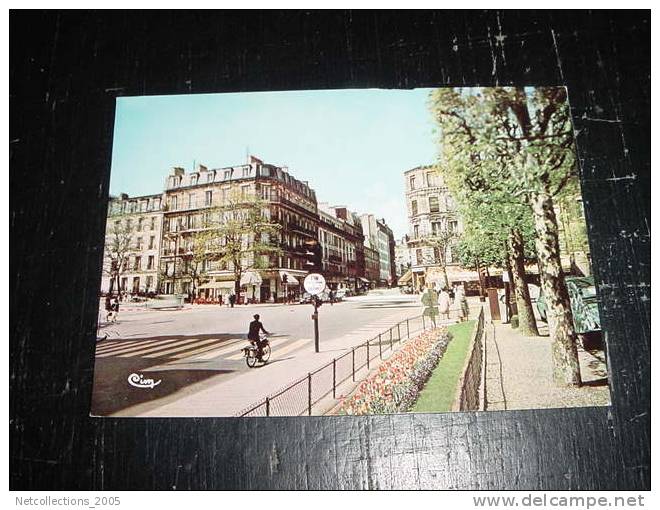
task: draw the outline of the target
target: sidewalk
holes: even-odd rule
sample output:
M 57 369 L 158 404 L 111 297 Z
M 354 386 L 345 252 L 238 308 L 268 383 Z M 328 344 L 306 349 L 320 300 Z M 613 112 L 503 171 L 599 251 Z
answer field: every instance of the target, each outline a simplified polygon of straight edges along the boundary
M 579 348 L 578 352 L 583 383 L 582 387 L 560 387 L 554 383 L 552 373 L 552 360 L 551 341 L 548 336 L 530 337 L 522 336 L 508 324 L 502 324 L 498 321 L 492 321 L 488 315 L 485 322 L 486 344 L 486 384 L 487 410 L 501 410 L 576 407 L 609 405 L 610 399 L 606 367 L 602 360 Z M 543 322 L 538 322 L 540 333 L 547 335 L 547 327 Z

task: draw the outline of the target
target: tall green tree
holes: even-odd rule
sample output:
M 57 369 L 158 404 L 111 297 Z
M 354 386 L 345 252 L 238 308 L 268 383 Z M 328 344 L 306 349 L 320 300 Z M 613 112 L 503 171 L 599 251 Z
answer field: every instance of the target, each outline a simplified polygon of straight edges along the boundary
M 104 270 L 110 279 L 109 286 L 109 293 L 112 294 L 116 288 L 118 294 L 120 291 L 120 280 L 127 267 L 129 260 L 134 248 L 133 243 L 133 236 L 134 230 L 131 219 L 119 220 L 111 218 L 113 224 L 106 238 L 104 255 L 105 259 Z
M 210 259 L 231 270 L 234 276 L 234 288 L 236 295 L 239 295 L 241 278 L 247 271 L 269 268 L 269 257 L 280 255 L 283 250 L 279 247 L 278 236 L 281 226 L 271 219 L 269 204 L 252 193 L 247 194 L 232 192 L 223 204 L 213 209 L 203 233 L 198 234 L 197 242 L 207 246 L 207 251 Z
M 468 143 L 453 147 L 444 147 L 446 157 L 456 152 L 462 156 L 462 161 L 476 167 L 472 184 L 486 187 L 520 203 L 531 210 L 536 240 L 536 248 L 544 293 L 548 304 L 548 324 L 553 343 L 554 378 L 557 382 L 569 385 L 579 385 L 581 381 L 570 302 L 561 265 L 558 225 L 554 207 L 555 201 L 576 178 L 576 165 L 572 127 L 565 88 L 558 87 L 526 89 L 519 87 L 486 89 L 477 92 L 471 91 L 440 90 L 433 93 L 431 102 L 436 118 L 451 120 L 443 131 L 443 136 L 458 133 Z

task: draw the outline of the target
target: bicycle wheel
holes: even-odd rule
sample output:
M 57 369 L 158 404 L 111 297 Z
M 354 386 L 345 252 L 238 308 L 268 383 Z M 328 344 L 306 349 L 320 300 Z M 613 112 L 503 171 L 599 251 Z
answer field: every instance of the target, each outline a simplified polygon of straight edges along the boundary
M 271 350 L 270 345 L 266 344 L 262 349 L 263 353 L 261 360 L 264 364 L 269 360 L 271 354 Z
M 247 366 L 251 368 L 252 368 L 256 365 L 257 361 L 256 353 L 254 351 L 250 351 L 245 357 Z

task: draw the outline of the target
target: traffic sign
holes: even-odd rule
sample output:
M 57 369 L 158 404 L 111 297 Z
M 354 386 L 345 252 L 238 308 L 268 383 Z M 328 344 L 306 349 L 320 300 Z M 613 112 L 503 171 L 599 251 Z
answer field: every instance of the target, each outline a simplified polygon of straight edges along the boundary
M 326 283 L 325 279 L 321 274 L 315 273 L 310 273 L 305 278 L 303 284 L 306 291 L 311 295 L 318 295 L 322 293 L 326 287 Z

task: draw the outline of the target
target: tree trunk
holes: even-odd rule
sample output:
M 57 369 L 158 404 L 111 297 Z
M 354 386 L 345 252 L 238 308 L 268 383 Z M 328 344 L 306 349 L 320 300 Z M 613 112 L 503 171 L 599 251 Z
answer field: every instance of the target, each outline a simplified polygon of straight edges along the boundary
M 446 269 L 446 265 L 444 263 L 441 265 L 442 269 L 444 278 L 444 285 L 446 289 L 449 289 L 450 287 Z
M 524 246 L 521 232 L 517 229 L 513 229 L 509 234 L 508 240 L 509 246 L 509 252 L 511 259 L 511 267 L 512 277 L 515 284 L 515 298 L 517 306 L 520 333 L 525 336 L 538 336 L 538 331 L 526 279 L 524 263 Z
M 512 275 L 510 251 L 509 250 L 508 244 L 505 240 L 504 245 L 504 255 L 505 264 L 504 271 L 506 271 L 508 282 L 505 283 L 505 302 L 509 321 L 513 315 L 517 315 L 517 307 L 515 301 L 515 283 Z
M 557 222 L 551 195 L 544 193 L 536 193 L 531 198 L 535 228 L 537 235 L 537 249 L 541 270 L 541 279 L 547 307 L 547 317 L 549 333 L 552 340 L 552 348 L 554 368 L 553 374 L 556 383 L 567 385 L 581 385 L 580 371 L 573 320 L 569 297 L 561 265 Z
M 475 258 L 475 264 L 478 277 L 480 291 L 479 289 L 479 296 L 481 297 L 485 295 L 485 292 L 483 280 L 483 276 L 481 273 L 480 268 L 481 270 L 480 262 L 478 258 Z

